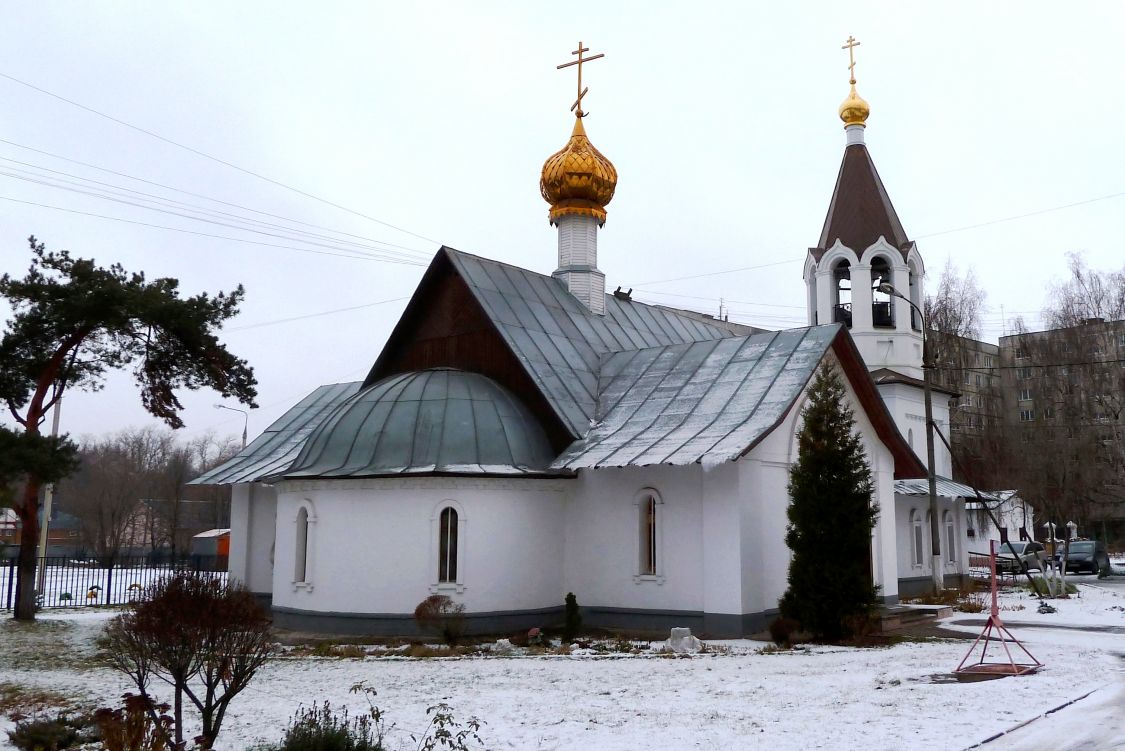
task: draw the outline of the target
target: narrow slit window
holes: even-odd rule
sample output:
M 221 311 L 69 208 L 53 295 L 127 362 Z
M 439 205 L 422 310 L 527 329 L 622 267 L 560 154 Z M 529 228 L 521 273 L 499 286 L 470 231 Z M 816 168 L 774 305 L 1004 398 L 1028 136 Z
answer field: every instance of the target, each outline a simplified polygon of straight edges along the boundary
M 455 583 L 457 579 L 458 531 L 458 513 L 453 507 L 447 507 L 440 513 L 439 566 L 439 574 L 438 581 L 442 583 Z
M 953 564 L 956 560 L 955 545 L 956 540 L 955 535 L 955 527 L 952 515 L 948 511 L 944 513 L 944 523 L 946 535 L 945 551 L 946 561 Z
M 921 518 L 917 511 L 911 511 L 912 537 L 912 562 L 914 566 L 923 566 L 923 532 Z
M 308 510 L 302 506 L 297 513 L 296 526 L 295 553 L 294 582 L 305 582 L 307 574 L 308 536 Z
M 657 504 L 655 496 L 649 495 L 644 498 L 641 505 L 641 550 L 640 573 L 644 575 L 657 575 Z

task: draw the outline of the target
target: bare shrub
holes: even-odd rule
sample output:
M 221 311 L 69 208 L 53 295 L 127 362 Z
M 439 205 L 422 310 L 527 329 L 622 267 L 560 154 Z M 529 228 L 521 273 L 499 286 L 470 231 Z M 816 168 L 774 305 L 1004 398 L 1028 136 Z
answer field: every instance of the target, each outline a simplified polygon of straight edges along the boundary
M 771 638 L 775 644 L 781 647 L 791 647 L 793 634 L 799 630 L 800 626 L 799 622 L 794 619 L 783 616 L 778 616 L 769 623 L 768 628 Z
M 417 606 L 414 612 L 414 619 L 422 630 L 440 635 L 445 642 L 450 645 L 455 645 L 462 636 L 465 630 L 464 615 L 464 604 L 454 602 L 449 596 L 436 594 L 428 597 Z
M 174 743 L 183 743 L 183 701 L 185 697 L 199 713 L 203 727 L 199 742 L 201 750 L 213 748 L 229 704 L 242 691 L 274 651 L 268 615 L 245 588 L 218 583 L 188 573 L 180 573 L 155 583 L 123 614 L 111 620 L 99 644 L 102 655 L 109 665 L 130 677 L 144 699 L 152 703 L 146 712 L 155 725 L 160 722 L 150 690 L 154 677 L 173 688 Z
M 172 747 L 169 742 L 172 732 L 173 719 L 165 713 L 171 708 L 168 704 L 154 704 L 152 699 L 127 692 L 122 698 L 122 706 L 117 709 L 103 708 L 94 713 L 94 721 L 99 730 L 104 751 L 170 751 Z

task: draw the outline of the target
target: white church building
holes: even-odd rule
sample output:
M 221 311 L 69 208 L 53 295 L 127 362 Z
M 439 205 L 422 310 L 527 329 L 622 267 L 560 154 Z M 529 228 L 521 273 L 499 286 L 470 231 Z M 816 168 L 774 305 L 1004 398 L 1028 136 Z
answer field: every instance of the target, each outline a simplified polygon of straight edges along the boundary
M 297 404 L 238 455 L 194 482 L 232 485 L 230 575 L 269 602 L 278 626 L 312 631 L 404 635 L 415 633 L 414 607 L 432 593 L 446 594 L 464 605 L 468 627 L 481 634 L 559 623 L 566 592 L 575 592 L 587 625 L 653 631 L 684 625 L 709 638 L 739 636 L 763 630 L 786 588 L 788 480 L 808 387 L 817 369 L 829 364 L 841 371 L 870 466 L 880 513 L 869 548 L 870 575 L 886 603 L 928 587 L 931 573 L 929 504 L 924 491 L 925 426 L 921 384 L 921 324 L 906 301 L 871 290 L 886 281 L 921 307 L 925 268 L 917 248 L 906 236 L 863 141 L 868 105 L 852 92 L 840 109 L 848 142 L 819 243 L 807 255 L 808 327 L 768 332 L 687 311 L 642 303 L 619 291 L 608 294 L 598 265 L 598 234 L 617 183 L 616 169 L 587 139 L 580 106 L 570 140 L 542 167 L 541 190 L 557 233 L 557 269 L 547 275 L 443 247 L 437 252 L 384 348 L 363 382 L 322 386 Z M 939 510 L 945 580 L 957 583 L 968 570 L 963 486 L 943 480 Z M 946 397 L 934 402 L 935 423 L 948 425 Z M 948 451 L 938 450 L 937 473 L 951 475 Z

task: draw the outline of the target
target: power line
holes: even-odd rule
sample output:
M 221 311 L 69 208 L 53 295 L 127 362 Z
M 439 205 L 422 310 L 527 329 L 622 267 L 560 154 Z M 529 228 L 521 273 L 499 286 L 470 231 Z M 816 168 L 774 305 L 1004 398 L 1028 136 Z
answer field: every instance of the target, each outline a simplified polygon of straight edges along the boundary
M 170 231 L 249 244 L 323 255 L 370 261 L 382 260 L 386 262 L 424 267 L 425 263 L 405 260 L 377 259 L 361 255 L 323 251 L 239 238 L 156 224 L 61 207 L 4 196 L 0 196 L 0 200 L 97 218 Z
M 383 260 L 396 263 L 406 257 L 412 263 L 414 258 L 393 250 L 381 250 L 377 253 L 357 248 L 345 248 L 332 243 L 324 243 L 288 234 L 280 234 L 183 213 L 165 208 L 149 206 L 101 192 L 86 190 L 79 187 L 69 187 L 25 176 L 18 175 L 0 170 L 0 175 L 41 185 L 118 203 L 187 219 L 280 239 L 286 239 L 354 254 L 369 257 L 375 260 Z
M 1125 197 L 1124 191 L 1041 209 L 1021 214 L 1004 217 L 969 225 L 922 234 L 915 236 L 915 240 L 928 238 L 965 231 L 1036 216 L 1108 200 Z M 743 267 L 674 278 L 636 283 L 634 287 L 722 275 L 770 267 L 790 263 L 803 262 L 803 259 L 793 259 L 766 264 Z
M 144 134 L 150 137 L 253 177 L 311 199 L 425 241 L 441 245 L 438 241 L 347 207 L 311 193 L 273 179 L 158 134 L 152 131 L 120 119 L 4 73 L 0 73 L 1 77 L 115 123 Z
M 634 288 L 638 288 L 647 285 L 658 284 L 720 275 L 764 268 L 786 264 L 801 262 L 800 258 L 782 261 L 713 272 L 659 280 L 648 281 L 634 284 Z
M 921 239 L 959 232 L 1032 217 L 1107 200 L 1113 199 L 1125 196 L 1125 192 L 1120 192 L 1037 210 L 1022 214 L 1005 217 L 970 225 L 919 235 L 914 239 Z
M 409 299 L 409 296 L 396 298 L 358 305 L 285 318 L 232 327 L 224 329 L 229 332 L 253 329 L 308 319 L 344 312 L 354 311 Z
M 1012 370 L 1042 370 L 1054 368 L 1077 367 L 1091 365 L 1105 365 L 1125 363 L 1125 358 L 1106 358 L 1108 359 L 1064 362 L 1045 364 L 1026 364 L 982 366 L 935 365 L 933 369 L 941 371 L 964 371 L 986 373 L 993 371 Z M 1033 380 L 1032 377 L 1025 380 Z
M 649 295 L 662 296 L 718 302 L 722 300 L 724 304 L 729 303 L 752 305 L 764 307 L 795 309 L 804 310 L 804 306 L 763 303 L 757 302 L 731 299 L 723 297 L 697 296 L 676 293 L 647 290 L 640 288 L 634 288 L 639 292 Z
M 12 146 L 66 162 L 174 192 L 276 219 L 341 235 L 422 254 L 428 256 L 428 251 L 420 250 L 378 239 L 346 232 L 328 227 L 291 218 L 186 190 L 108 168 L 74 159 L 0 138 L 0 142 Z M 54 170 L 38 165 L 4 157 L 0 158 L 7 161 L 99 184 L 110 185 L 68 173 Z M 130 190 L 121 186 L 114 186 L 124 190 Z

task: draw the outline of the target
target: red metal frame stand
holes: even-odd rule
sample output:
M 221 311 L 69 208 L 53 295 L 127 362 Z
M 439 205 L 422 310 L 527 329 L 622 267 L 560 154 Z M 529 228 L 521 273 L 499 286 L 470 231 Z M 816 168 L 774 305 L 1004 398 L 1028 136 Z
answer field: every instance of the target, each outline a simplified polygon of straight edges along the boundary
M 995 540 L 990 543 L 991 610 L 983 630 L 954 672 L 964 674 L 1019 675 L 1032 673 L 1043 666 L 1011 632 L 1003 623 L 999 615 L 997 587 Z M 1007 658 L 1006 662 L 986 662 L 989 646 L 994 641 L 999 641 Z M 1032 661 L 1017 663 L 1009 647 L 1010 643 L 1015 645 Z M 981 646 L 979 660 L 966 666 L 979 645 Z

